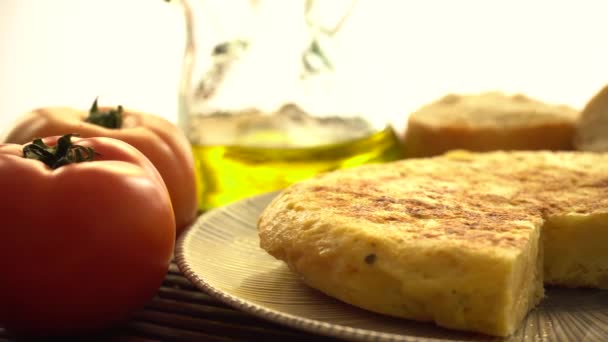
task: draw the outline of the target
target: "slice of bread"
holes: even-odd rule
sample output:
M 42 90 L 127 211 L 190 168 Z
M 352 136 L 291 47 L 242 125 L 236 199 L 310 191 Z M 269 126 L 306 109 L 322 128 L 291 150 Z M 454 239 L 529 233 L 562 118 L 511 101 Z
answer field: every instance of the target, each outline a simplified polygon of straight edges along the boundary
M 574 140 L 575 147 L 580 150 L 593 151 L 608 151 L 608 84 L 588 102 L 581 113 L 579 120 L 576 127 L 576 132 Z
M 450 94 L 437 101 L 424 106 L 409 116 L 405 139 L 406 154 L 410 157 L 424 157 L 438 155 L 450 150 L 459 149 L 474 151 L 515 150 L 573 150 L 572 141 L 579 112 L 566 106 L 548 104 L 519 94 L 510 96 L 500 92 L 487 92 L 473 95 L 460 95 Z

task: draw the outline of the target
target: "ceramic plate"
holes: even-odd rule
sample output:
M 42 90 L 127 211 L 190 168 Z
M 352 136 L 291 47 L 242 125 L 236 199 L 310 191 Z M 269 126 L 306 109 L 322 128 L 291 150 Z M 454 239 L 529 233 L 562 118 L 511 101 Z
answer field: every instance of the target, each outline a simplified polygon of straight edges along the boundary
M 201 289 L 229 305 L 265 319 L 309 332 L 352 340 L 389 341 L 487 341 L 502 340 L 478 334 L 451 331 L 428 323 L 421 323 L 387 317 L 356 308 L 333 299 L 305 286 L 281 261 L 276 260 L 259 247 L 256 225 L 258 215 L 277 193 L 272 193 L 247 199 L 209 212 L 198 219 L 181 237 L 177 244 L 176 259 L 178 266 L 188 279 Z M 549 288 L 545 299 L 540 306 L 530 313 L 519 331 L 506 341 L 608 341 L 608 291 Z

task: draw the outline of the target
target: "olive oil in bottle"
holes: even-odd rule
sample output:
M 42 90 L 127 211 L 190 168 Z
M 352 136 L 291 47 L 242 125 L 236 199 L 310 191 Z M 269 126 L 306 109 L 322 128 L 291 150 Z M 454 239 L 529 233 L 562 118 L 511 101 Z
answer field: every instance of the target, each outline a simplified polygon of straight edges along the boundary
M 200 142 L 193 141 L 193 152 L 195 159 L 198 184 L 200 209 L 205 210 L 224 205 L 243 198 L 262 193 L 281 189 L 293 183 L 310 177 L 319 173 L 374 162 L 386 162 L 401 158 L 403 149 L 393 129 L 389 126 L 383 130 L 366 130 L 363 121 L 334 118 L 326 119 L 321 122 L 306 122 L 300 118 L 289 118 L 288 122 L 297 123 L 297 128 L 285 124 L 285 118 L 252 115 L 230 116 L 215 115 L 207 118 L 201 118 L 195 131 L 201 133 Z M 214 141 L 216 144 L 206 144 L 206 140 Z
M 198 1 L 181 0 L 187 30 L 179 93 L 179 123 L 192 144 L 197 168 L 200 208 L 206 210 L 257 194 L 282 189 L 291 184 L 319 173 L 374 162 L 384 162 L 400 158 L 403 150 L 395 133 L 387 124 L 392 120 L 375 105 L 382 89 L 359 75 L 358 68 L 367 68 L 383 61 L 380 54 L 378 59 L 364 60 L 365 65 L 353 66 L 351 56 L 360 52 L 356 50 L 344 50 L 349 44 L 338 44 L 338 33 L 355 9 L 357 1 L 334 4 L 328 1 L 243 2 L 241 7 L 204 6 Z

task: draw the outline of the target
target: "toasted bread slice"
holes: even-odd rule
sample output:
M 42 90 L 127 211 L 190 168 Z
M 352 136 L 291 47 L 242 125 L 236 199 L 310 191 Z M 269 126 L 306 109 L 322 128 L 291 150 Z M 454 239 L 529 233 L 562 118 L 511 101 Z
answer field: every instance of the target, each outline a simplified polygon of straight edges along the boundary
M 511 152 L 469 153 L 458 151 L 440 157 L 404 160 L 386 164 L 365 166 L 325 174 L 289 187 L 264 210 L 258 222 L 261 247 L 299 273 L 306 284 L 343 301 L 375 312 L 421 321 L 433 321 L 445 327 L 502 336 L 512 334 L 525 316 L 543 297 L 543 269 L 549 282 L 557 285 L 608 288 L 608 154 L 573 152 Z
M 582 112 L 576 126 L 576 132 L 574 140 L 575 149 L 590 151 L 608 151 L 608 84 L 588 102 Z
M 475 95 L 448 95 L 437 101 L 423 107 L 409 116 L 405 139 L 406 154 L 412 157 L 421 157 L 438 155 L 450 150 L 459 149 L 474 151 L 515 150 L 571 150 L 575 127 L 575 123 L 579 113 L 575 110 L 566 106 L 551 105 L 520 95 L 509 96 L 499 92 L 489 92 Z

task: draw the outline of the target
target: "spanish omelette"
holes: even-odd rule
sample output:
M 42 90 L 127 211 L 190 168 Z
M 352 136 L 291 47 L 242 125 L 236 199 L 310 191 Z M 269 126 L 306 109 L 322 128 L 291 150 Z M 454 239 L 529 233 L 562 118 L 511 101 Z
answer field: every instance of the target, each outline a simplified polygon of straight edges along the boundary
M 288 187 L 262 212 L 258 224 L 261 247 L 275 257 L 282 260 L 310 286 L 347 303 L 379 313 L 421 321 L 434 321 L 440 326 L 501 336 L 513 334 L 527 313 L 543 298 L 543 283 L 574 287 L 608 288 L 608 154 L 581 152 L 503 152 L 475 153 L 456 151 L 439 157 L 403 160 L 385 164 L 368 165 L 326 173 Z

